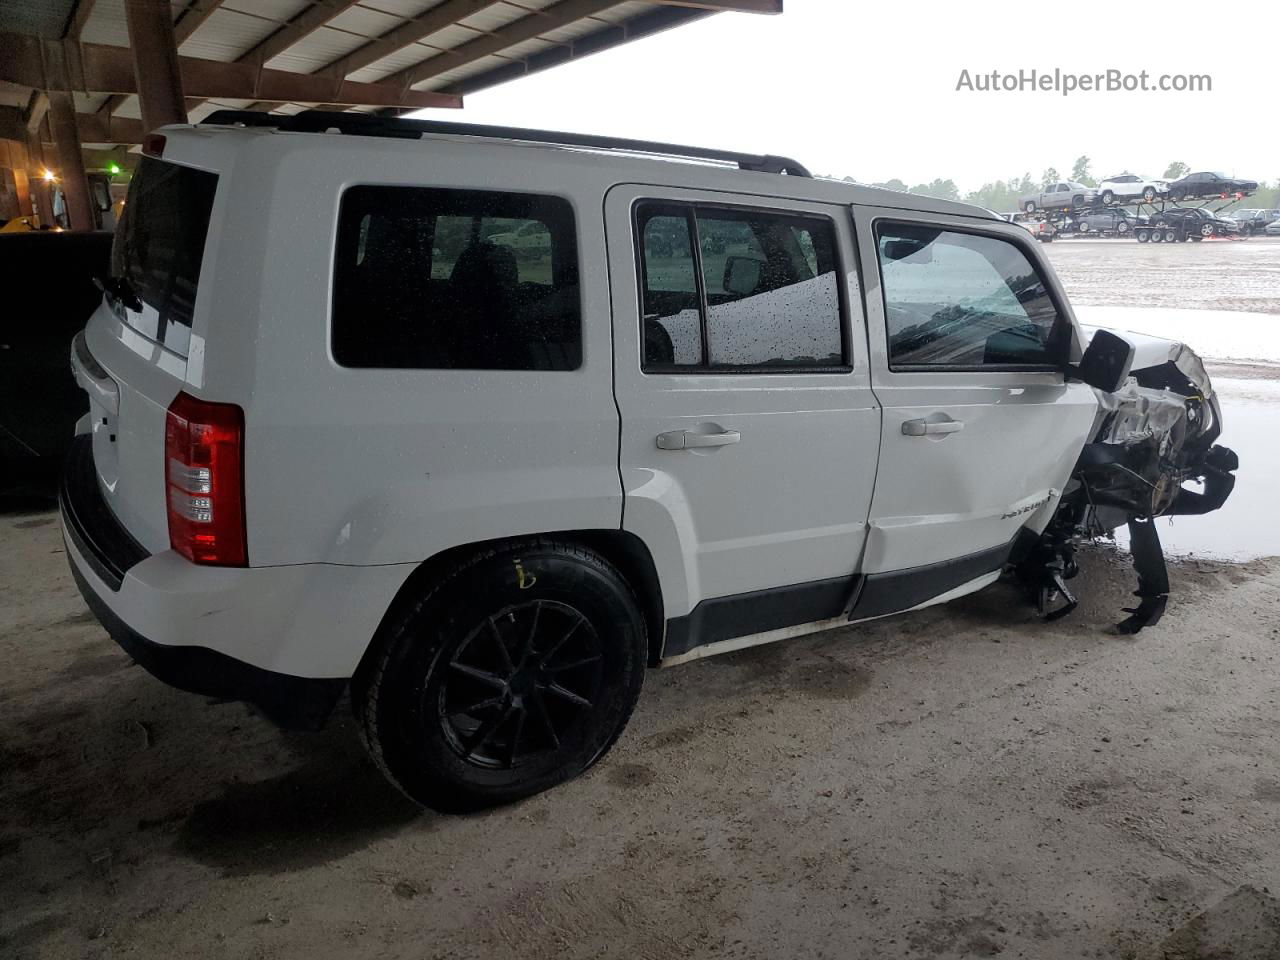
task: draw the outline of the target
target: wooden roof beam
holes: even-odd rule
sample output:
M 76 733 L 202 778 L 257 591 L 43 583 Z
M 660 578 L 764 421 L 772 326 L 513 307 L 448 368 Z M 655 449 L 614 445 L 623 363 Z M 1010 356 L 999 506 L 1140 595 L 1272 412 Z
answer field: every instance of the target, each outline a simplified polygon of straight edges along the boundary
M 308 75 L 260 68 L 250 63 L 224 63 L 189 57 L 178 57 L 183 89 L 188 96 L 201 98 L 252 99 L 418 108 L 431 107 L 461 107 L 460 96 L 409 90 L 392 82 L 358 83 L 324 75 Z M 32 36 L 0 33 L 0 47 L 10 54 L 0 59 L 0 80 L 44 90 L 78 90 L 124 94 L 136 92 L 132 53 L 128 48 L 43 39 Z
M 675 6 L 705 10 L 712 12 L 738 12 L 764 14 L 782 14 L 784 0 L 648 0 L 653 3 L 666 6 Z
M 446 50 L 385 78 L 381 82 L 409 87 L 485 57 L 600 13 L 619 4 L 622 0 L 562 0 L 560 2 L 539 10 L 457 47 Z

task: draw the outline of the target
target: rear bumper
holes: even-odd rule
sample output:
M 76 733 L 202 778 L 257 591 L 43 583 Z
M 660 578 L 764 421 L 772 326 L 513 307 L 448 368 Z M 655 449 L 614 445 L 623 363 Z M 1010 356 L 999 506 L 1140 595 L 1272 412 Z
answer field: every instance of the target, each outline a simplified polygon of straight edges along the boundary
M 72 574 L 88 606 L 111 636 L 129 656 L 156 678 L 175 688 L 202 695 L 251 703 L 283 729 L 314 730 L 322 727 L 345 689 L 348 680 L 302 678 L 259 668 L 209 648 L 194 646 L 172 646 L 152 642 L 125 623 L 104 601 L 72 561 Z
M 250 702 L 279 725 L 295 730 L 320 727 L 339 699 L 390 601 L 409 571 L 396 566 L 346 568 L 322 565 L 234 569 L 196 566 L 170 550 L 150 556 L 118 522 L 99 490 L 87 436 L 74 442 L 59 495 L 68 560 L 75 580 L 90 609 L 121 647 L 154 676 L 175 687 L 201 695 Z

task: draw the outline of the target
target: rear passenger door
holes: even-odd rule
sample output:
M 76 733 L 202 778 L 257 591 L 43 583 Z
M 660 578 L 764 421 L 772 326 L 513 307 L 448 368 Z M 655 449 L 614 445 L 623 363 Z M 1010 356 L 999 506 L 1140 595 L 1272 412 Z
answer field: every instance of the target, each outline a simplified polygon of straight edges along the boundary
M 838 616 L 849 602 L 863 544 L 879 443 L 879 411 L 871 393 L 850 224 L 843 207 L 623 184 L 610 190 L 605 202 L 614 316 L 615 391 L 621 415 L 620 470 L 624 493 L 624 528 L 645 540 L 657 561 L 669 625 L 665 656 L 682 654 L 697 646 Z
M 1051 516 L 1094 420 L 1096 402 L 1092 389 L 1081 383 L 1067 383 L 1058 365 L 1074 337 L 1058 282 L 1043 265 L 1035 244 L 1024 233 L 997 222 L 858 207 L 854 213 L 864 258 L 873 387 L 884 409 L 880 462 L 863 565 L 867 580 L 855 615 L 873 616 L 908 608 L 999 571 L 1021 526 L 1040 531 Z

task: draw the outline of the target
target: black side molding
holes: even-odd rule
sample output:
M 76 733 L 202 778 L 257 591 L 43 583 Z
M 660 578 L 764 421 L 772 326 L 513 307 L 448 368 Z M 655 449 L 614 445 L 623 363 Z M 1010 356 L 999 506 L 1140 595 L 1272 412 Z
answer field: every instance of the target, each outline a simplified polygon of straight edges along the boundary
M 850 613 L 850 619 L 864 619 L 905 611 L 986 574 L 1001 570 L 1009 559 L 1019 538 L 1008 543 L 953 559 L 896 571 L 866 575 L 863 587 Z
M 859 578 L 853 575 L 703 600 L 689 614 L 668 620 L 662 657 L 677 656 L 704 645 L 781 628 L 839 617 L 845 610 Z
M 783 628 L 846 616 L 853 621 L 905 611 L 1004 566 L 1038 539 L 1023 527 L 1011 542 L 958 558 L 893 572 L 833 578 L 700 601 L 691 614 L 667 620 L 663 658 L 678 656 L 705 645 Z

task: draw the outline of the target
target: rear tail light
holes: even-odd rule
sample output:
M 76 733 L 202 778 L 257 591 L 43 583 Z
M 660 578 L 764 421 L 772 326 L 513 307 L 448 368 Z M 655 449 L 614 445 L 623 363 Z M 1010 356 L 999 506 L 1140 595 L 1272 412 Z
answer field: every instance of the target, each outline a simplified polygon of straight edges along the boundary
M 167 138 L 163 135 L 153 133 L 144 135 L 142 142 L 142 152 L 144 155 L 158 158 L 163 156 Z
M 169 533 L 172 548 L 196 564 L 231 566 L 247 566 L 243 473 L 244 419 L 241 408 L 233 404 L 206 402 L 180 392 L 167 411 L 165 446 Z

